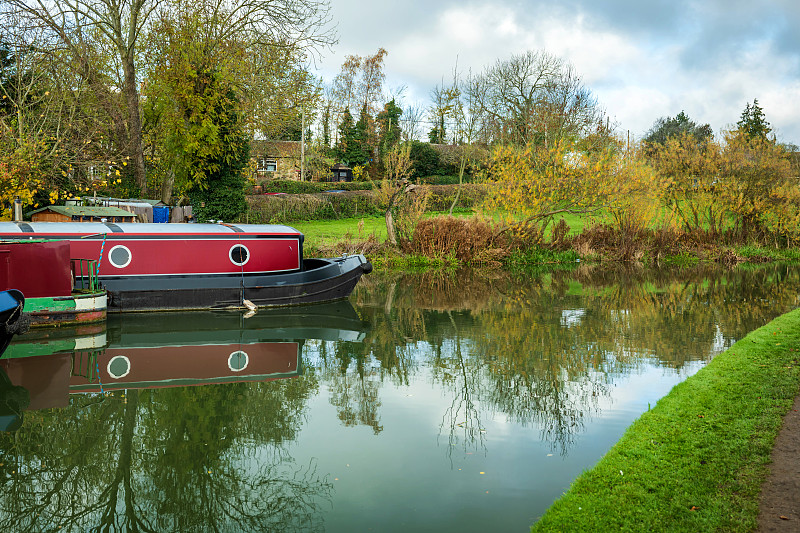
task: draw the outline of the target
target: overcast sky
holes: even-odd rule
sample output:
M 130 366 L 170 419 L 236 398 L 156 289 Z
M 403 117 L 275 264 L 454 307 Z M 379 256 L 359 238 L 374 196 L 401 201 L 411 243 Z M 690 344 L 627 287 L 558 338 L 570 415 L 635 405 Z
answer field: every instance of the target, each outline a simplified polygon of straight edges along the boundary
M 737 123 L 746 103 L 757 98 L 780 141 L 800 143 L 800 0 L 572 0 L 549 2 L 534 0 L 485 0 L 481 1 L 409 0 L 388 3 L 382 0 L 331 0 L 332 16 L 338 26 L 339 44 L 324 54 L 318 72 L 329 83 L 347 54 L 373 55 L 380 46 L 389 51 L 385 61 L 388 90 L 407 85 L 406 102 L 419 101 L 428 105 L 430 90 L 443 79 L 449 80 L 457 61 L 460 72 L 481 70 L 487 65 L 530 49 L 544 49 L 571 62 L 623 135 L 627 130 L 638 138 L 661 116 L 674 116 L 683 110 L 696 122 L 710 124 L 715 132 Z

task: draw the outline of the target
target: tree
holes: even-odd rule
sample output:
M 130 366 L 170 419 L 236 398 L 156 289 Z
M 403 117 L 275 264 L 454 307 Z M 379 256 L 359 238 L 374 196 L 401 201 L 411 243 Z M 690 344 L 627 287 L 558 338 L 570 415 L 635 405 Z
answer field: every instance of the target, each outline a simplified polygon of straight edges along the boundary
M 410 141 L 410 150 L 409 155 L 412 165 L 412 177 L 419 178 L 434 175 L 438 170 L 440 162 L 438 153 L 430 144 L 418 141 Z
M 8 207 L 15 196 L 19 196 L 26 208 L 54 202 L 59 198 L 86 191 L 106 190 L 124 174 L 129 162 L 112 141 L 117 136 L 102 108 L 102 97 L 93 90 L 87 79 L 64 65 L 70 58 L 69 52 L 51 42 L 49 33 L 40 27 L 27 25 L 28 19 L 15 12 L 3 13 L 3 21 L 11 26 L 5 30 L 0 71 L 0 151 L 0 161 L 8 180 L 0 191 L 4 208 Z
M 244 190 L 245 182 L 244 172 L 249 156 L 249 142 L 245 132 L 241 100 L 237 93 L 236 76 L 238 64 L 234 59 L 242 56 L 242 42 L 235 39 L 218 40 L 215 24 L 205 12 L 186 9 L 178 13 L 162 15 L 154 42 L 159 52 L 159 62 L 154 64 L 148 95 L 148 115 L 156 116 L 163 133 L 165 166 L 171 174 L 165 179 L 162 195 L 168 198 L 174 176 L 181 185 L 182 191 L 188 192 L 198 212 L 198 218 L 232 220 L 245 210 Z
M 299 138 L 302 134 L 302 118 L 321 94 L 316 79 L 305 69 L 298 66 L 299 61 L 316 46 L 331 41 L 325 28 L 327 5 L 311 0 L 249 0 L 232 4 L 222 0 L 173 0 L 169 10 L 163 10 L 150 38 L 149 84 L 146 88 L 150 139 L 154 163 L 162 172 L 162 199 L 168 199 L 176 182 L 181 193 L 193 188 L 205 190 L 209 184 L 207 180 L 218 171 L 222 163 L 238 159 L 240 148 L 222 135 L 220 123 L 230 122 L 226 117 L 236 116 L 236 126 L 232 131 L 247 131 L 250 135 L 271 138 Z
M 484 207 L 504 217 L 506 228 L 525 228 L 531 224 L 536 234 L 541 237 L 556 214 L 587 214 L 603 209 L 609 210 L 617 223 L 632 224 L 631 216 L 635 216 L 637 225 L 654 212 L 656 185 L 646 167 L 630 152 L 623 149 L 624 143 L 620 140 L 610 143 L 602 150 L 580 151 L 580 140 L 569 142 L 564 140 L 552 146 L 530 143 L 524 147 L 500 145 L 495 148 L 490 158 L 488 176 L 493 183 Z
M 748 129 L 744 128 L 726 133 L 719 168 L 719 185 L 717 189 L 720 201 L 725 202 L 727 208 L 735 217 L 737 228 L 743 238 L 758 237 L 760 233 L 769 232 L 793 239 L 800 237 L 800 197 L 792 171 L 789 157 L 780 145 L 762 135 L 750 136 Z
M 702 145 L 713 138 L 713 132 L 709 124 L 699 125 L 693 121 L 682 111 L 674 117 L 662 117 L 656 120 L 651 128 L 645 135 L 643 141 L 653 148 L 657 145 L 664 145 L 668 139 L 687 135 L 693 138 L 698 145 Z
M 364 155 L 364 160 L 358 164 L 366 164 L 373 160 L 373 157 L 377 148 L 376 143 L 376 136 L 373 117 L 369 113 L 367 104 L 363 104 L 358 120 L 355 124 L 356 141 L 360 146 L 360 150 Z
M 593 129 L 602 118 L 602 112 L 592 94 L 583 84 L 580 77 L 569 63 L 544 51 L 529 51 L 524 54 L 514 55 L 509 60 L 499 60 L 479 74 L 472 76 L 468 85 L 469 95 L 475 102 L 475 110 L 480 138 L 485 142 L 508 142 L 518 145 L 524 145 L 531 142 L 552 146 L 565 137 L 580 137 Z
M 396 105 L 394 97 L 392 100 L 385 104 L 384 109 L 377 115 L 376 120 L 379 132 L 378 134 L 379 144 L 379 152 L 383 154 L 392 149 L 400 140 L 402 132 L 400 126 L 400 118 L 403 113 L 402 109 Z
M 442 81 L 441 85 L 435 86 L 431 92 L 431 98 L 432 102 L 429 108 L 428 113 L 431 121 L 435 124 L 428 133 L 429 141 L 432 144 L 445 144 L 447 137 L 447 133 L 446 118 L 450 112 L 453 96 L 447 89 Z
M 766 119 L 762 109 L 758 104 L 758 100 L 754 98 L 752 107 L 748 101 L 737 125 L 738 129 L 747 135 L 752 138 L 761 138 L 766 139 L 772 130 L 769 123 Z
M 446 132 L 443 117 L 436 117 L 438 122 L 434 127 L 429 130 L 428 135 L 429 143 L 434 144 L 443 144 L 446 136 Z
M 382 100 L 383 82 L 386 76 L 383 72 L 383 61 L 388 52 L 380 47 L 374 55 L 362 57 L 355 55 L 347 55 L 340 72 L 334 80 L 330 93 L 337 109 L 336 123 L 341 123 L 344 118 L 345 111 L 349 112 L 353 104 L 358 104 L 367 118 L 362 122 L 365 126 L 363 141 L 366 145 L 364 151 L 369 154 L 375 152 L 378 142 L 373 118 L 380 110 L 378 102 Z
M 414 141 L 419 140 L 421 132 L 419 131 L 424 114 L 424 108 L 419 104 L 412 104 L 408 105 L 404 105 L 402 116 L 400 120 L 401 128 L 405 140 L 410 141 Z
M 388 240 L 395 245 L 402 241 L 410 240 L 415 227 L 424 215 L 427 202 L 427 195 L 415 194 L 416 185 L 408 181 L 412 171 L 412 162 L 410 156 L 411 143 L 407 142 L 398 144 L 385 155 L 384 163 L 386 171 L 385 176 L 376 192 L 385 209 L 385 218 Z
M 102 99 L 107 114 L 114 125 L 115 139 L 118 148 L 132 164 L 133 171 L 137 185 L 147 194 L 147 188 L 142 140 L 142 128 L 138 87 L 139 77 L 137 69 L 136 57 L 140 47 L 140 37 L 145 32 L 151 16 L 162 0 L 129 0 L 121 2 L 114 0 L 61 0 L 57 2 L 43 2 L 23 0 L 9 0 L 8 4 L 19 13 L 42 23 L 49 31 L 52 39 L 63 44 L 71 56 L 70 64 L 86 77 Z M 106 61 L 101 61 L 97 54 L 107 54 Z M 115 98 L 116 90 L 121 92 L 122 99 Z
M 342 120 L 338 128 L 339 140 L 335 152 L 336 156 L 342 161 L 349 166 L 362 165 L 366 164 L 369 155 L 364 151 L 363 134 L 354 122 L 349 110 L 345 109 Z
M 113 135 L 104 139 L 105 144 L 123 155 L 141 192 L 147 193 L 146 173 L 139 92 L 143 77 L 139 69 L 140 62 L 154 59 L 146 48 L 155 33 L 148 31 L 156 13 L 163 19 L 181 13 L 197 11 L 205 13 L 209 26 L 201 28 L 218 42 L 238 41 L 246 44 L 247 57 L 254 65 L 261 57 L 255 51 L 268 49 L 273 57 L 286 58 L 275 51 L 290 51 L 297 57 L 296 50 L 314 51 L 316 47 L 331 44 L 335 40 L 329 25 L 328 6 L 325 0 L 244 0 L 236 3 L 223 0 L 200 0 L 192 2 L 181 0 L 63 0 L 52 2 L 41 2 L 37 0 L 9 0 L 5 15 L 24 16 L 31 27 L 38 26 L 48 32 L 46 43 L 58 43 L 63 50 L 62 68 L 69 67 L 79 79 L 91 89 L 91 93 L 82 95 L 88 101 L 94 101 L 103 112 Z M 241 76 L 241 87 L 246 87 L 251 78 Z M 255 102 L 239 94 L 242 105 Z M 242 59 L 241 55 L 229 59 Z
M 714 142 L 713 138 L 699 143 L 697 137 L 688 129 L 666 137 L 662 143 L 644 143 L 648 158 L 660 179 L 663 202 L 678 218 L 686 231 L 690 233 L 707 230 L 712 236 L 722 232 L 727 213 L 725 205 L 720 200 L 717 190 L 721 149 L 718 143 Z

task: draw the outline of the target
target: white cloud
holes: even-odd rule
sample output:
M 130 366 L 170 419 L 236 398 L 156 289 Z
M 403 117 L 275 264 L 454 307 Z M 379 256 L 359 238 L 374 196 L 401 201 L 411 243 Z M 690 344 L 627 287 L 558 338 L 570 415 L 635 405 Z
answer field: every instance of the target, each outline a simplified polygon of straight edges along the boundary
M 407 100 L 428 102 L 430 90 L 438 83 L 450 81 L 456 62 L 461 72 L 478 71 L 497 60 L 531 49 L 544 49 L 572 62 L 588 87 L 594 91 L 609 114 L 620 122 L 620 128 L 641 136 L 659 116 L 673 116 L 683 109 L 695 121 L 710 124 L 717 131 L 736 122 L 745 103 L 757 97 L 774 128 L 787 140 L 800 143 L 800 50 L 786 52 L 785 42 L 773 42 L 773 35 L 786 36 L 784 14 L 795 7 L 768 0 L 758 10 L 759 21 L 753 21 L 754 11 L 745 4 L 667 4 L 639 9 L 636 15 L 623 20 L 619 17 L 620 2 L 606 7 L 575 0 L 567 8 L 531 1 L 524 4 L 506 4 L 502 0 L 466 3 L 406 1 L 402 9 L 402 22 L 386 15 L 392 10 L 380 9 L 359 12 L 344 0 L 336 0 L 332 8 L 348 13 L 362 13 L 361 18 L 349 16 L 340 28 L 341 43 L 333 57 L 325 61 L 324 76 L 331 79 L 347 53 L 370 54 L 382 46 L 390 52 L 386 59 L 387 86 L 408 85 Z

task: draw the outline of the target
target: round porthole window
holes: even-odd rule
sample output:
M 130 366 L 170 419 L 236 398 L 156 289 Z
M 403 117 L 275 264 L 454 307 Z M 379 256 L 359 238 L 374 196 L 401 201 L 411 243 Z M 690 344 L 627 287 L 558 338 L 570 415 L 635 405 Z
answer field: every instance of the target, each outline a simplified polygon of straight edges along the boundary
M 247 367 L 249 362 L 249 358 L 247 353 L 243 351 L 236 351 L 231 353 L 228 359 L 228 365 L 231 371 L 235 372 L 239 372 L 243 370 Z
M 237 266 L 241 266 L 245 265 L 248 261 L 250 256 L 249 251 L 244 245 L 238 244 L 231 247 L 229 251 L 229 255 L 231 262 Z
M 111 358 L 107 366 L 108 375 L 112 378 L 119 379 L 127 376 L 131 369 L 130 360 L 125 356 L 119 355 Z
M 130 264 L 132 257 L 130 250 L 125 246 L 121 245 L 117 245 L 112 247 L 108 255 L 109 261 L 115 268 L 124 268 Z

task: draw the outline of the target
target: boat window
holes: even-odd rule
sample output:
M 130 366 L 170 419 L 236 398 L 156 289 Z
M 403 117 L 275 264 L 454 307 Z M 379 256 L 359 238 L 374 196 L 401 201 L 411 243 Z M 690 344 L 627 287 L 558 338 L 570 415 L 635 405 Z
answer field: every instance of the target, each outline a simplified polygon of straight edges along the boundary
M 244 245 L 238 244 L 230 248 L 229 255 L 231 262 L 237 266 L 242 266 L 248 262 L 249 258 L 249 251 Z
M 119 379 L 127 376 L 131 369 L 130 361 L 126 356 L 118 355 L 111 358 L 107 366 L 107 371 L 109 376 L 115 379 Z
M 248 365 L 249 361 L 249 357 L 247 353 L 243 351 L 236 351 L 231 353 L 228 359 L 228 365 L 230 369 L 235 372 L 239 372 L 245 369 Z
M 123 268 L 129 265 L 132 259 L 132 255 L 129 249 L 122 245 L 115 245 L 109 252 L 109 261 L 115 268 Z

